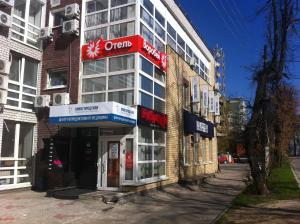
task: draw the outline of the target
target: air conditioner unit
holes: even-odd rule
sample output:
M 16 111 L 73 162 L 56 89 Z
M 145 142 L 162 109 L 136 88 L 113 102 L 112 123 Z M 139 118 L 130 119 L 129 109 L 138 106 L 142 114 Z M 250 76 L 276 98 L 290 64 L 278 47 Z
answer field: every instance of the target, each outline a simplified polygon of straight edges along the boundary
M 79 21 L 76 19 L 72 19 L 74 20 L 71 20 L 63 22 L 63 33 L 68 34 L 74 34 L 79 35 Z
M 0 90 L 0 104 L 6 104 L 7 102 L 7 90 Z
M 215 83 L 214 88 L 217 92 L 218 91 L 220 90 L 220 84 L 219 83 Z
M 189 63 L 192 68 L 194 68 L 196 65 L 196 59 L 197 58 L 193 57 L 190 59 L 190 63 Z
M 39 39 L 51 39 L 53 38 L 53 34 L 52 29 L 51 27 L 43 27 L 45 28 L 41 28 L 39 36 Z
M 220 124 L 220 116 L 215 116 L 215 122 L 216 124 Z
M 34 106 L 37 107 L 49 107 L 50 103 L 50 95 L 40 95 L 35 98 Z
M 0 89 L 7 90 L 8 88 L 8 76 L 6 75 L 0 75 Z
M 208 107 L 203 107 L 202 105 L 201 110 L 201 116 L 203 117 L 207 117 L 208 115 Z
M 192 108 L 192 112 L 198 114 L 199 114 L 200 110 L 200 103 L 193 103 Z
M 51 7 L 55 7 L 60 5 L 61 1 L 60 3 L 60 0 L 50 0 Z
M 80 14 L 80 9 L 79 4 L 75 3 L 67 5 L 65 7 L 65 16 L 69 18 L 79 18 Z
M 0 26 L 9 27 L 13 26 L 12 25 L 12 21 L 11 16 L 1 11 L 0 12 Z
M 5 60 L 1 60 L 0 58 L 0 73 L 5 74 L 9 74 L 10 70 L 11 62 Z
M 0 5 L 3 5 L 9 7 L 13 7 L 14 5 L 14 0 L 0 0 Z
M 53 105 L 65 105 L 70 103 L 69 97 L 69 93 L 56 93 L 54 94 L 53 95 Z

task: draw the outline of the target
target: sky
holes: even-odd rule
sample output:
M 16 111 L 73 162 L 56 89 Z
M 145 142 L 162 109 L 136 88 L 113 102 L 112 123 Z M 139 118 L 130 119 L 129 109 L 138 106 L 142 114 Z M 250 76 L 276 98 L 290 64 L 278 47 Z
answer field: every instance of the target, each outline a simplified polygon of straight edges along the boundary
M 243 97 L 251 101 L 254 99 L 255 87 L 251 79 L 251 72 L 248 67 L 256 64 L 261 57 L 263 48 L 265 41 L 265 15 L 257 16 L 256 13 L 265 1 L 263 0 L 178 0 L 184 10 L 193 24 L 198 30 L 209 48 L 212 49 L 217 45 L 223 49 L 225 54 L 225 71 L 227 95 L 230 97 Z M 291 71 L 294 75 L 290 82 L 296 87 L 300 88 L 300 63 L 296 63 L 291 66 Z M 299 58 L 300 60 L 300 49 L 299 52 Z

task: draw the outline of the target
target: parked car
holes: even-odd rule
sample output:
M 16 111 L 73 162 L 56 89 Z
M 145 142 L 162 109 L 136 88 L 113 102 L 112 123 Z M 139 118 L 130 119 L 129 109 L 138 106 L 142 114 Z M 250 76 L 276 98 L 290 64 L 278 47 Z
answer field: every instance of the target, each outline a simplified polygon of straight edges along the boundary
M 220 164 L 233 163 L 234 163 L 233 157 L 231 156 L 229 152 L 225 153 L 224 152 L 220 152 L 219 154 L 218 152 L 218 161 Z

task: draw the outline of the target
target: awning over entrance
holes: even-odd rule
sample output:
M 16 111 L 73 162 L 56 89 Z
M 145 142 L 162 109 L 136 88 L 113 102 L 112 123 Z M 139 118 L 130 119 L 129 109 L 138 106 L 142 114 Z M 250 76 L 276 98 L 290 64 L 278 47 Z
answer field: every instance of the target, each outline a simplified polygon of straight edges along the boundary
M 54 106 L 50 106 L 49 123 L 62 126 L 84 127 L 87 126 L 107 126 L 105 127 L 114 126 L 122 126 L 126 125 L 135 126 L 136 124 L 137 114 L 136 109 L 116 102 L 100 102 L 96 103 L 77 104 Z
M 192 133 L 190 134 L 198 133 L 202 136 L 210 138 L 213 138 L 214 136 L 214 124 L 201 118 L 196 115 L 184 110 L 183 114 L 184 116 L 184 131 L 187 133 Z

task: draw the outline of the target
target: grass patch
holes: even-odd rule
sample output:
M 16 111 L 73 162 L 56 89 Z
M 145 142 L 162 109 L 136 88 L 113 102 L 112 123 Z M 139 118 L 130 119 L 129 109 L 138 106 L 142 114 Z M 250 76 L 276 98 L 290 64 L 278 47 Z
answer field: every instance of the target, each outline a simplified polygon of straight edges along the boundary
M 253 194 L 253 186 L 248 186 L 244 192 L 237 196 L 233 202 L 233 207 L 248 206 L 254 205 L 275 200 L 285 200 L 297 198 L 300 198 L 300 190 L 292 172 L 291 168 L 289 164 L 286 164 L 281 167 L 273 169 L 271 174 L 268 179 L 268 186 L 271 193 L 267 196 L 261 196 Z

